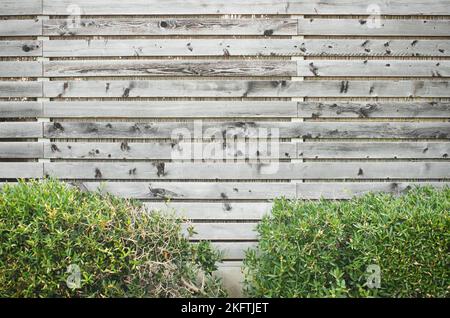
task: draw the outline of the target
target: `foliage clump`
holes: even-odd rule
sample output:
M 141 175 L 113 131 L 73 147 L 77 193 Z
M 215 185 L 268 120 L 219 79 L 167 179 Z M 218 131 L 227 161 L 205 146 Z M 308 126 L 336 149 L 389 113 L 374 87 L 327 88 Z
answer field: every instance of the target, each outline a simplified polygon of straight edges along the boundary
M 55 180 L 20 182 L 16 185 L 5 185 L 0 192 L 0 297 L 213 297 L 225 295 L 219 280 L 211 274 L 219 256 L 207 242 L 197 245 L 191 244 L 181 231 L 182 219 L 156 212 L 148 213 L 136 202 L 97 193 L 82 192 L 76 188 Z M 80 279 L 77 285 L 77 274 Z
M 450 187 L 439 190 L 428 187 L 410 189 L 406 194 L 397 197 L 387 194 L 370 194 L 347 201 L 336 201 L 322 200 L 315 202 L 291 201 L 280 199 L 275 202 L 271 216 L 266 216 L 258 228 L 260 239 L 257 249 L 248 251 L 245 259 L 246 275 L 246 290 L 249 296 L 264 297 L 448 297 L 450 292 Z M 380 271 L 379 287 L 375 278 L 377 266 Z

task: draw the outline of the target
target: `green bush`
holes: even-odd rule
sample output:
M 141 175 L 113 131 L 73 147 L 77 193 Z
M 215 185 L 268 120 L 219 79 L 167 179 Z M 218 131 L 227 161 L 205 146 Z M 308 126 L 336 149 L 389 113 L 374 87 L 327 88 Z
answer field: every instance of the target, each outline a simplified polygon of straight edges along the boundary
M 192 297 L 225 296 L 220 281 L 210 274 L 217 259 L 209 244 L 193 245 L 181 234 L 181 220 L 161 213 L 145 213 L 138 203 L 105 195 L 83 192 L 55 180 L 46 180 L 41 182 L 20 183 L 14 186 L 6 185 L 0 193 L 0 297 Z M 76 277 L 79 267 L 80 284 L 78 289 Z
M 316 202 L 288 201 L 282 198 L 276 201 L 271 215 L 264 218 L 258 229 L 261 239 L 256 249 L 247 251 L 245 263 L 246 276 L 245 281 L 246 291 L 249 296 L 264 297 L 448 297 L 450 290 L 450 259 L 449 255 L 450 241 L 450 187 L 442 190 L 437 190 L 430 188 L 416 188 L 397 198 L 387 194 L 370 194 L 347 201 L 329 201 L 323 200 Z M 381 271 L 380 288 L 374 288 L 373 271 L 367 271 L 369 265 L 377 265 Z

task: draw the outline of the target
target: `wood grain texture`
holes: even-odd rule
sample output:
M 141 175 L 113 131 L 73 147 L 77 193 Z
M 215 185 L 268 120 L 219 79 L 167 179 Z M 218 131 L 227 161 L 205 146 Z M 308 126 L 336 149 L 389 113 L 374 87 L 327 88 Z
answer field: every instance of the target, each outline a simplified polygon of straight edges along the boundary
M 94 56 L 102 57 L 113 56 L 406 56 L 426 56 L 445 57 L 450 55 L 450 40 L 423 40 L 413 39 L 409 40 L 351 39 L 305 39 L 301 40 L 269 38 L 265 39 L 165 39 L 117 40 L 58 40 L 44 41 L 44 56 L 51 57 L 71 57 Z
M 332 199 L 349 199 L 355 195 L 359 196 L 371 192 L 384 192 L 396 194 L 400 194 L 418 185 L 428 185 L 439 188 L 450 185 L 449 182 L 330 182 L 286 183 L 264 183 L 252 182 L 248 183 L 240 182 L 214 182 L 210 183 L 205 182 L 86 182 L 74 183 L 83 190 L 98 191 L 102 193 L 109 193 L 123 197 L 142 199 L 152 199 L 169 200 L 190 199 L 194 200 L 207 199 L 229 200 L 250 199 L 273 199 L 277 197 L 295 198 L 316 200 L 321 198 Z
M 223 159 L 263 159 L 278 158 L 293 159 L 297 158 L 310 159 L 410 159 L 418 158 L 423 159 L 443 159 L 448 158 L 450 151 L 450 142 L 313 142 L 299 143 L 282 142 L 277 145 L 278 149 L 274 151 L 272 145 L 266 145 L 258 143 L 239 141 L 233 142 L 228 141 L 224 144 L 220 142 L 186 142 L 172 143 L 164 142 L 142 143 L 120 142 L 104 142 L 100 143 L 92 142 L 58 142 L 44 143 L 45 158 L 60 159 L 84 159 L 88 160 L 105 159 L 171 159 L 179 160 L 196 159 L 218 160 Z M 208 151 L 211 149 L 219 151 Z
M 166 102 L 162 101 L 139 101 L 101 102 L 95 101 L 89 102 L 59 102 L 53 101 L 44 103 L 44 116 L 61 118 L 65 117 L 72 118 L 141 118 L 220 118 L 232 117 L 234 118 L 243 117 L 295 117 L 297 114 L 297 106 L 296 102 L 285 102 L 281 101 L 267 102 L 221 102 L 209 101 L 205 102 L 199 101 Z
M 332 77 L 387 77 L 435 77 L 437 78 L 450 76 L 450 62 L 437 60 L 433 61 L 409 60 L 411 61 L 403 60 L 307 60 L 305 61 L 297 61 L 298 65 L 298 76 L 311 77 L 329 76 Z
M 0 56 L 5 57 L 31 57 L 42 56 L 42 41 L 30 40 L 25 40 L 21 41 L 0 41 Z
M 297 20 L 293 19 L 273 18 L 249 19 L 245 19 L 192 18 L 140 18 L 132 17 L 122 18 L 112 17 L 110 18 L 51 19 L 44 22 L 43 30 L 45 35 L 53 36 L 108 35 L 130 35 L 134 36 L 139 35 L 157 35 L 161 36 L 170 35 L 278 35 L 297 35 Z
M 229 241 L 238 239 L 241 240 L 255 240 L 259 237 L 257 237 L 256 227 L 257 223 L 196 223 L 194 224 L 183 224 L 182 227 L 183 234 L 191 240 Z M 192 226 L 196 233 L 190 237 L 187 229 Z
M 18 162 L 11 163 L 11 162 L 6 163 L 4 162 L 0 162 L 0 179 L 17 178 L 43 178 L 43 164 L 35 162 L 30 163 Z
M 42 35 L 42 21 L 37 18 L 36 19 L 18 20 L 12 19 L 4 20 L 0 20 L 0 36 L 4 37 L 9 36 L 14 36 L 12 37 L 21 36 L 37 36 Z
M 37 15 L 42 14 L 42 0 L 2 0 L 0 4 L 0 16 L 9 15 Z
M 450 103 L 446 102 L 298 102 L 298 116 L 308 118 L 448 118 L 450 115 Z
M 446 102 L 317 102 L 259 101 L 240 102 L 190 101 L 169 102 L 149 101 L 135 101 L 131 102 L 125 101 L 103 102 L 93 101 L 60 102 L 53 101 L 44 103 L 44 115 L 48 117 L 67 118 L 191 118 L 223 118 L 230 117 L 234 118 L 243 117 L 247 118 L 254 117 L 291 117 L 314 118 L 448 118 L 450 114 L 450 103 Z
M 23 138 L 39 138 L 43 137 L 43 127 L 42 123 L 34 122 L 0 122 L 0 139 Z
M 379 123 L 369 122 L 365 123 L 351 122 L 203 122 L 200 128 L 202 135 L 197 138 L 211 138 L 218 135 L 227 138 L 262 138 L 261 133 L 266 133 L 268 138 L 282 137 L 289 138 L 302 138 L 306 139 L 317 138 L 407 138 L 411 139 L 430 138 L 436 138 L 445 139 L 450 138 L 450 123 L 431 123 L 383 122 Z M 44 123 L 44 137 L 50 138 L 170 138 L 177 141 L 181 138 L 188 139 L 194 138 L 194 122 L 149 122 L 145 123 L 123 122 L 60 122 L 56 121 L 51 123 Z
M 289 198 L 296 198 L 296 184 L 292 183 L 259 183 L 255 182 L 223 183 L 215 182 L 211 183 L 207 182 L 102 182 L 79 182 L 73 184 L 86 191 L 100 191 L 100 193 L 110 193 L 122 197 L 141 199 L 164 200 L 190 199 L 201 200 L 229 200 L 252 199 L 264 200 L 282 196 Z
M 0 77 L 42 77 L 42 63 L 35 61 L 18 61 L 10 62 L 12 61 L 5 62 L 1 61 L 0 64 Z
M 0 97 L 42 97 L 43 89 L 41 82 L 33 81 L 26 81 L 22 82 L 16 81 L 0 81 Z
M 56 81 L 44 82 L 44 97 L 51 97 L 155 97 L 433 97 L 450 97 L 449 81 L 443 80 L 435 80 L 431 81 L 417 80 L 405 81 L 401 80 L 393 81 L 346 81 L 327 80 L 321 81 L 297 81 L 231 80 L 136 80 L 99 81 Z
M 311 18 L 302 18 L 298 20 L 298 35 L 309 35 L 360 36 L 425 36 L 429 37 L 446 36 L 450 35 L 450 24 L 448 20 L 411 19 L 410 20 L 390 19 L 382 19 L 378 22 L 371 19 L 364 18 L 360 19 L 333 19 Z
M 222 76 L 269 76 L 273 77 L 280 76 L 289 77 L 297 75 L 297 64 L 293 61 L 280 61 L 268 60 L 264 61 L 248 60 L 237 61 L 235 60 L 187 60 L 180 61 L 168 60 L 143 60 L 113 61 L 98 60 L 94 61 L 49 61 L 44 64 L 44 75 L 50 77 L 73 77 L 108 76 L 203 76 L 207 77 Z M 441 69 L 441 74 L 446 74 L 447 65 L 444 65 L 440 68 L 434 66 L 436 70 Z
M 415 186 L 430 186 L 440 188 L 450 185 L 448 182 L 369 182 L 364 183 L 362 182 L 354 183 L 346 182 L 344 183 L 297 183 L 297 192 L 296 197 L 299 199 L 334 199 L 338 200 L 349 199 L 369 193 L 377 193 L 381 192 L 386 193 L 391 193 L 395 195 L 400 195 L 405 193 Z
M 27 118 L 32 117 L 30 118 L 39 117 L 42 113 L 42 102 L 19 102 L 13 101 L 11 102 L 0 102 L 0 118 Z
M 450 163 L 434 162 L 384 162 L 368 163 L 364 162 L 350 163 L 346 162 L 332 163 L 294 163 L 276 162 L 254 163 L 172 163 L 158 162 L 146 163 L 136 162 L 132 163 L 78 162 L 71 163 L 67 162 L 53 162 L 44 164 L 44 173 L 50 176 L 65 179 L 126 179 L 137 180 L 147 179 L 160 180 L 178 180 L 185 179 L 192 180 L 196 179 L 205 180 L 234 180 L 243 179 L 247 180 L 282 179 L 290 180 L 295 179 L 400 179 L 450 179 Z
M 245 253 L 248 249 L 252 249 L 256 248 L 257 244 L 256 242 L 240 242 L 212 242 L 212 246 L 218 250 L 223 251 L 223 260 L 241 260 L 245 258 Z
M 43 144 L 35 142 L 0 142 L 0 159 L 10 159 L 10 158 L 14 159 L 37 158 L 43 158 Z
M 245 2 L 234 0 L 223 2 L 211 0 L 167 0 L 163 2 L 156 0 L 129 0 L 125 1 L 113 0 L 98 0 L 94 2 L 89 0 L 44 0 L 44 14 L 51 15 L 66 15 L 68 6 L 72 3 L 81 7 L 84 15 L 112 15 L 116 14 L 125 15 L 139 14 L 162 15 L 185 14 L 292 14 L 351 15 L 368 15 L 367 3 L 356 0 L 314 0 L 310 1 L 298 0 L 254 0 Z M 378 4 L 382 15 L 450 15 L 449 8 L 450 4 L 448 0 L 397 0 Z
M 440 158 L 444 159 L 449 157 L 450 153 L 450 142 L 306 142 L 304 143 L 297 143 L 298 157 L 306 159 L 370 159 L 409 159 L 418 158 L 423 159 Z
M 199 202 L 192 203 L 188 202 L 174 202 L 170 203 L 154 202 L 147 202 L 143 204 L 149 212 L 156 211 L 171 214 L 175 213 L 175 215 L 192 220 L 260 220 L 262 217 L 271 213 L 272 203 L 266 202 L 257 203 L 239 202 L 225 202 L 221 203 Z
M 137 143 L 127 142 L 122 142 L 111 143 L 79 142 L 51 142 L 44 145 L 45 154 L 46 158 L 61 159 L 163 159 L 183 160 L 194 159 L 216 160 L 227 159 L 231 160 L 238 159 L 275 159 L 282 158 L 287 159 L 296 157 L 296 145 L 292 143 L 282 142 L 275 145 L 262 143 L 239 141 L 232 141 L 222 142 L 218 141 L 204 142 L 187 142 L 167 143 L 169 142 Z

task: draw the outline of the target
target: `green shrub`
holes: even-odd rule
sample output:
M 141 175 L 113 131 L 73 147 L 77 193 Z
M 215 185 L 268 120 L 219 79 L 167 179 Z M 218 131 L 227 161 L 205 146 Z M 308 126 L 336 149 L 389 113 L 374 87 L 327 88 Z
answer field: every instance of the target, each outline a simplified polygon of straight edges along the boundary
M 217 259 L 215 252 L 211 251 L 208 243 L 203 243 L 200 248 L 190 243 L 181 233 L 181 220 L 168 215 L 144 212 L 138 203 L 105 195 L 83 192 L 55 180 L 47 180 L 40 182 L 20 183 L 14 186 L 5 186 L 0 193 L 0 297 L 192 297 L 225 296 L 219 281 L 209 274 Z M 80 286 L 76 289 L 76 276 L 77 265 L 80 270 Z
M 450 236 L 450 187 L 442 190 L 437 190 L 430 188 L 416 188 L 397 198 L 387 194 L 370 194 L 347 201 L 329 201 L 323 200 L 316 202 L 289 201 L 282 199 L 276 201 L 271 215 L 264 218 L 258 229 L 261 239 L 256 250 L 247 251 L 245 263 L 246 276 L 245 280 L 246 290 L 249 296 L 266 297 L 448 297 L 450 290 L 450 264 L 449 260 Z M 376 282 L 367 270 L 370 265 L 377 265 L 381 271 L 381 288 L 373 288 L 372 283 Z

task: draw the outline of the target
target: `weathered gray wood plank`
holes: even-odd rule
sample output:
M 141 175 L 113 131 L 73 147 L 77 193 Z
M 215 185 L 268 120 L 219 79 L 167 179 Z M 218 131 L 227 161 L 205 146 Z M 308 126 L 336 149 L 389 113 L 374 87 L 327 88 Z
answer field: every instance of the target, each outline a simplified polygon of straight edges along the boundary
M 85 102 L 59 102 L 53 101 L 44 103 L 44 116 L 62 118 L 62 117 L 79 118 L 111 118 L 115 117 L 124 118 L 178 118 L 182 117 L 195 118 L 258 117 L 296 117 L 297 113 L 297 104 L 293 102 L 276 101 L 272 102 L 220 102 L 210 101 L 204 102 L 200 101 L 162 102 L 158 101 L 106 102 L 91 101 Z
M 365 183 L 361 182 L 355 183 L 346 182 L 344 183 L 297 183 L 297 199 L 318 199 L 322 198 L 327 199 L 350 199 L 355 196 L 360 196 L 370 192 L 375 193 L 380 192 L 391 193 L 395 195 L 403 194 L 415 186 L 430 186 L 438 188 L 441 188 L 445 186 L 450 186 L 450 183 L 446 182 L 375 182 Z
M 0 139 L 5 138 L 39 138 L 43 137 L 43 127 L 42 123 L 34 122 L 0 122 Z
M 66 56 L 226 56 L 253 55 L 278 56 L 301 55 L 299 47 L 300 42 L 295 40 L 285 39 L 160 39 L 156 40 L 152 39 L 143 39 L 139 40 L 58 40 L 46 41 L 44 48 L 44 55 L 49 57 Z
M 308 159 L 361 159 L 365 158 L 380 159 L 408 159 L 419 158 L 423 159 L 430 158 L 448 158 L 450 155 L 450 142 L 361 142 L 307 142 L 303 143 L 297 143 L 298 151 L 298 157 Z
M 51 97 L 185 97 L 450 97 L 450 82 L 445 80 L 425 81 L 421 80 L 401 81 L 384 81 L 380 80 L 374 81 L 338 81 L 334 80 L 312 81 L 273 81 L 257 80 L 253 81 L 245 80 L 238 81 L 234 80 L 135 80 L 128 81 L 119 80 L 115 81 L 56 81 L 44 82 L 44 97 Z
M 283 196 L 287 198 L 316 199 L 324 198 L 331 199 L 348 199 L 355 195 L 361 195 L 368 192 L 385 192 L 397 194 L 406 191 L 415 185 L 428 185 L 436 187 L 450 186 L 450 182 L 422 182 L 418 183 L 392 182 L 351 182 L 278 183 L 261 183 L 253 182 L 249 183 L 211 182 L 117 182 L 79 182 L 78 186 L 85 190 L 109 193 L 123 197 L 142 199 L 169 199 L 173 200 L 182 199 L 190 199 L 194 200 L 207 199 L 233 200 L 246 199 L 272 199 Z
M 332 163 L 315 162 L 305 163 L 268 162 L 264 163 L 212 163 L 208 162 L 196 163 L 171 163 L 157 162 L 149 163 L 135 162 L 131 163 L 107 162 L 53 162 L 44 164 L 44 172 L 49 176 L 66 179 L 126 179 L 138 180 L 147 179 L 176 180 L 186 179 L 190 180 L 199 179 L 211 180 L 266 179 L 314 179 L 318 180 L 331 179 L 450 179 L 450 163 L 434 162 L 380 162 L 370 163 L 364 162 L 350 163 L 346 162 Z
M 182 229 L 185 236 L 192 240 L 219 240 L 223 241 L 236 240 L 257 240 L 256 227 L 257 223 L 196 223 L 194 224 L 183 224 Z M 187 227 L 193 227 L 196 233 L 190 237 L 188 234 Z
M 52 57 L 111 56 L 254 56 L 384 56 L 450 56 L 450 41 L 444 40 L 395 40 L 337 39 L 333 40 L 319 39 L 294 40 L 288 39 L 157 39 L 143 39 L 139 40 L 59 40 L 45 41 L 44 50 L 44 56 Z
M 223 260 L 241 260 L 245 258 L 245 250 L 256 248 L 257 242 L 213 242 L 211 243 L 214 248 L 223 252 Z
M 450 138 L 450 123 L 429 123 L 384 122 L 380 123 L 368 122 L 364 123 L 350 122 L 203 122 L 200 130 L 204 139 L 223 134 L 227 138 L 262 138 L 261 133 L 266 132 L 268 138 L 282 137 L 289 138 L 303 138 L 307 139 L 316 138 L 438 138 L 442 139 Z M 53 122 L 44 124 L 44 137 L 49 138 L 171 138 L 178 141 L 181 136 L 186 139 L 194 138 L 194 122 L 150 122 L 146 123 L 120 122 Z
M 0 81 L 0 97 L 41 97 L 43 89 L 41 82 L 33 81 L 25 81 L 21 82 L 17 81 Z
M 37 36 L 42 35 L 42 21 L 37 18 L 36 19 L 18 20 L 14 20 L 10 19 L 6 20 L 0 20 L 0 36 L 4 37 L 5 36 Z
M 12 163 L 8 162 L 0 162 L 0 179 L 19 178 L 38 178 L 43 177 L 43 164 L 36 162 L 16 162 Z
M 260 220 L 265 215 L 271 214 L 272 203 L 266 202 L 257 203 L 237 202 L 225 202 L 220 203 L 198 202 L 193 203 L 187 202 L 170 202 L 166 203 L 158 202 L 147 202 L 143 204 L 148 211 L 159 211 L 165 213 L 174 214 L 178 216 L 192 220 Z
M 311 77 L 325 76 L 340 77 L 362 77 L 369 76 L 373 77 L 377 76 L 384 77 L 450 77 L 450 62 L 438 60 L 433 61 L 427 60 L 346 60 L 305 60 L 303 61 L 297 61 L 298 65 L 298 76 Z
M 42 0 L 2 0 L 0 4 L 0 16 L 7 15 L 37 15 L 42 14 Z
M 16 158 L 14 159 L 35 158 L 43 158 L 43 147 L 42 143 L 34 142 L 0 142 L 0 158 L 3 159 Z
M 450 41 L 442 40 L 424 40 L 412 39 L 408 40 L 376 39 L 357 39 L 345 40 L 339 39 L 333 40 L 311 39 L 309 40 L 303 40 L 299 47 L 305 56 L 405 56 L 403 57 L 412 56 L 447 56 L 450 52 Z
M 104 183 L 98 182 L 83 182 L 78 184 L 82 189 L 104 193 L 109 193 L 123 197 L 142 199 L 158 199 L 162 200 L 169 199 L 218 199 L 222 200 L 257 199 L 270 199 L 276 197 L 283 196 L 287 198 L 294 198 L 296 195 L 296 185 L 292 183 L 257 183 L 253 182 L 247 183 L 219 183 L 197 182 L 118 182 L 108 182 Z
M 302 18 L 298 20 L 298 35 L 334 35 L 343 36 L 347 35 L 358 36 L 427 36 L 431 37 L 440 36 L 448 36 L 450 33 L 450 24 L 448 20 L 440 20 L 418 19 L 407 20 L 391 19 L 382 19 L 375 22 L 371 19 L 333 19 L 311 18 Z
M 224 159 L 271 159 L 283 158 L 287 159 L 296 157 L 296 145 L 292 143 L 262 144 L 253 142 L 251 143 L 243 141 L 229 141 L 225 143 L 221 142 L 211 142 L 207 143 L 195 142 L 185 142 L 169 143 L 165 142 L 157 143 L 139 143 L 119 142 L 115 143 L 73 142 L 69 143 L 65 142 L 54 142 L 45 144 L 45 157 L 56 159 L 168 159 L 180 160 L 197 159 L 219 160 Z
M 42 56 L 42 41 L 30 40 L 25 40 L 21 41 L 0 41 L 0 56 L 7 57 L 27 57 Z
M 280 61 L 268 60 L 264 61 L 250 60 L 244 60 L 240 61 L 232 60 L 192 60 L 188 61 L 184 60 L 180 61 L 168 60 L 154 60 L 102 61 L 97 60 L 95 61 L 49 61 L 44 64 L 44 75 L 51 77 L 69 77 L 73 76 L 77 77 L 100 76 L 222 76 L 284 76 L 289 77 L 297 75 L 297 64 L 293 61 Z M 443 64 L 441 73 L 446 74 L 446 65 Z
M 232 142 L 228 141 L 224 150 L 222 143 L 215 142 L 169 143 L 165 142 L 157 143 L 137 143 L 119 142 L 115 143 L 75 142 L 53 142 L 44 144 L 45 158 L 60 159 L 173 159 L 181 160 L 192 159 L 243 159 L 248 158 L 252 159 L 289 158 L 297 158 L 296 149 L 298 147 L 298 157 L 306 159 L 363 159 L 367 158 L 378 159 L 411 159 L 415 158 L 428 159 L 448 158 L 450 151 L 450 142 L 317 142 L 295 143 L 282 142 L 278 144 L 278 152 L 274 151 L 270 145 L 264 145 L 241 141 Z M 209 152 L 208 149 L 219 149 L 223 152 Z
M 75 36 L 88 35 L 92 36 L 99 35 L 109 36 L 116 35 L 187 35 L 284 35 L 297 35 L 297 20 L 293 19 L 274 18 L 254 19 L 228 19 L 206 18 L 138 18 L 134 17 L 124 18 L 110 17 L 112 18 L 83 18 L 74 20 L 70 18 L 66 19 L 51 19 L 44 22 L 44 34 L 51 36 Z
M 12 62 L 10 61 L 4 62 L 3 60 L 0 64 L 0 77 L 38 77 L 42 76 L 42 66 L 41 62 L 33 61 L 16 61 Z
M 448 118 L 450 115 L 450 103 L 446 102 L 298 102 L 298 117 L 327 118 Z
M 223 118 L 230 117 L 234 118 L 241 117 L 296 117 L 313 118 L 448 118 L 450 113 L 450 103 L 446 102 L 298 102 L 298 112 L 296 102 L 259 101 L 239 102 L 192 101 L 162 102 L 148 101 L 144 102 L 134 101 L 130 102 L 126 101 L 109 102 L 89 101 L 65 102 L 52 101 L 44 103 L 44 115 L 48 117 L 67 118 L 156 118 Z
M 14 101 L 12 102 L 0 102 L 0 118 L 18 118 L 39 117 L 42 113 L 42 102 L 36 102 L 32 101 L 28 102 L 18 102 Z
M 87 0 L 44 0 L 44 14 L 51 15 L 66 15 L 68 5 L 75 4 L 82 8 L 84 15 L 112 15 L 116 14 L 125 15 L 141 14 L 158 15 L 189 14 L 293 14 L 350 15 L 364 15 L 371 14 L 368 10 L 368 4 L 357 0 L 314 0 L 310 1 L 298 0 L 262 0 L 244 1 L 232 0 L 225 2 L 210 0 L 168 0 L 163 2 L 156 0 L 129 0 L 125 1 L 115 0 L 99 0 L 95 1 Z M 378 4 L 382 15 L 450 15 L 449 8 L 450 4 L 448 0 L 397 0 Z

